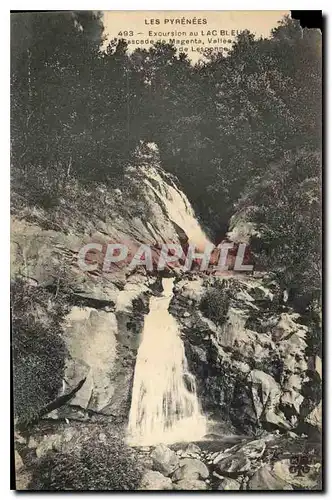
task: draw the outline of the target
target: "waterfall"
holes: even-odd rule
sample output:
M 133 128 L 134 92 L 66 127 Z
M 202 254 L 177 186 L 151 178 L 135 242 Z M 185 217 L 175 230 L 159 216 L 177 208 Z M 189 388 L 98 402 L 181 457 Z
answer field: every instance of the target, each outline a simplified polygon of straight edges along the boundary
M 202 414 L 197 396 L 194 376 L 189 372 L 183 344 L 179 334 L 179 329 L 175 318 L 169 313 L 168 309 L 172 296 L 174 278 L 163 278 L 163 295 L 159 297 L 151 297 L 150 302 L 150 311 L 145 320 L 142 341 L 138 351 L 134 376 L 132 399 L 128 427 L 128 443 L 132 445 L 151 445 L 161 443 L 171 443 L 185 441 L 194 441 L 203 437 L 206 432 L 206 419 Z
M 169 173 L 166 173 L 160 166 L 160 159 L 158 146 L 154 143 L 142 143 L 138 146 L 135 153 L 139 164 L 138 170 L 143 174 L 143 181 L 146 187 L 149 198 L 155 198 L 156 202 L 163 210 L 166 217 L 184 231 L 190 243 L 197 245 L 198 248 L 204 249 L 206 244 L 209 240 L 202 229 L 196 217 L 192 206 L 184 192 L 179 189 L 176 183 L 176 178 Z
M 141 168 L 145 175 L 145 183 L 155 194 L 158 199 L 161 206 L 163 206 L 168 218 L 178 226 L 184 230 L 190 242 L 195 244 L 199 247 L 205 248 L 205 244 L 209 241 L 196 218 L 194 211 L 187 197 L 176 185 L 171 175 L 163 173 L 156 168 L 150 166 Z

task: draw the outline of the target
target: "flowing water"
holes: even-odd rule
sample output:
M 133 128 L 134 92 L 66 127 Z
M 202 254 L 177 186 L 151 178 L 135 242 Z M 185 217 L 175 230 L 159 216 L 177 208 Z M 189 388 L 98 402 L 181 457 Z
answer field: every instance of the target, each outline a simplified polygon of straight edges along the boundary
M 202 229 L 196 217 L 193 209 L 187 197 L 176 185 L 171 176 L 164 178 L 158 170 L 150 167 L 145 169 L 145 182 L 149 189 L 153 191 L 158 198 L 166 213 L 168 218 L 175 223 L 185 232 L 190 242 L 194 244 L 199 248 L 204 249 L 209 240 Z
M 179 330 L 176 320 L 167 310 L 171 300 L 174 278 L 163 278 L 162 282 L 164 291 L 162 297 L 151 297 L 150 302 L 150 311 L 145 319 L 142 342 L 138 350 L 135 371 L 131 407 L 129 416 L 128 433 L 128 443 L 132 445 L 151 445 L 161 443 L 173 443 L 181 441 L 193 441 L 201 439 L 206 432 L 206 420 L 201 412 L 196 390 L 195 377 L 189 372 L 183 344 L 179 334 Z

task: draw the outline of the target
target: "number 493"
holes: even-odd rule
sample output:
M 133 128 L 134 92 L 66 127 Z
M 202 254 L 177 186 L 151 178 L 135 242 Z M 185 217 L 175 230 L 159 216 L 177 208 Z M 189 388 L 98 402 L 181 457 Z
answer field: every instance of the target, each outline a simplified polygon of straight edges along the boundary
M 126 36 L 133 36 L 133 31 L 120 31 L 118 34 L 119 37 Z

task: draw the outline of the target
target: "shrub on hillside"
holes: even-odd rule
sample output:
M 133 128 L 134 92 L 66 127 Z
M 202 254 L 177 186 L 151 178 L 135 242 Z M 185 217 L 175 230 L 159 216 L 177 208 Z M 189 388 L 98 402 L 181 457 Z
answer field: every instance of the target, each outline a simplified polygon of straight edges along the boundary
M 28 489 L 33 490 L 61 491 L 66 490 L 103 490 L 107 491 L 118 490 L 134 490 L 138 488 L 144 471 L 144 464 L 139 460 L 135 451 L 127 446 L 120 435 L 109 432 L 100 433 L 100 428 L 97 426 L 90 429 L 88 435 L 80 434 L 80 439 L 64 452 L 49 452 L 34 468 L 34 473 Z
M 61 386 L 64 372 L 65 356 L 65 345 L 61 334 L 62 330 L 61 323 L 67 308 L 62 304 L 58 296 L 56 306 L 52 300 L 52 295 L 41 287 L 28 285 L 20 278 L 11 283 L 12 325 L 12 345 L 13 367 L 14 397 L 14 413 L 20 423 L 28 423 L 35 419 L 41 410 L 56 397 Z
M 227 290 L 221 284 L 214 286 L 216 287 L 207 290 L 201 300 L 200 305 L 200 310 L 207 318 L 211 320 L 215 323 L 220 326 L 225 322 L 226 316 L 229 306 L 229 295 Z
M 11 169 L 12 174 L 11 179 L 11 186 L 14 197 L 12 199 L 12 207 L 17 203 L 17 197 L 21 198 L 29 206 L 33 206 L 40 207 L 47 210 L 53 210 L 59 205 L 60 197 L 65 193 L 66 172 L 62 165 L 52 164 L 45 168 L 44 165 L 36 164 L 21 164 L 13 163 Z

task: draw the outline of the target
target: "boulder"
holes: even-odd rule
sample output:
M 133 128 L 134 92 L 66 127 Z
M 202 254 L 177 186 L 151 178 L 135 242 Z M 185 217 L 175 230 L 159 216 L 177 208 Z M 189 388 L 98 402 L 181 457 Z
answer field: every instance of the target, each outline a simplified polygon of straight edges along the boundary
M 192 479 L 184 479 L 180 481 L 173 485 L 174 490 L 206 490 L 208 489 L 208 485 L 203 481 Z
M 99 412 L 110 403 L 114 392 L 114 386 L 111 379 L 111 372 L 114 368 L 116 357 L 117 342 L 116 337 L 118 332 L 115 314 L 96 310 L 89 307 L 81 308 L 74 306 L 66 318 L 65 331 L 65 339 L 70 357 L 66 365 L 65 380 L 70 386 L 77 381 L 78 373 L 81 378 L 86 377 L 86 381 L 70 403 L 72 405 Z M 86 371 L 82 370 L 84 366 Z
M 273 474 L 269 465 L 265 465 L 257 470 L 250 479 L 247 486 L 247 490 L 293 490 L 292 486 L 284 480 L 280 478 Z
M 254 440 L 245 445 L 240 448 L 239 453 L 243 454 L 247 457 L 251 459 L 256 459 L 262 457 L 266 448 L 266 444 L 264 440 L 262 439 L 257 439 L 259 440 Z
M 145 473 L 140 483 L 139 490 L 172 490 L 172 483 L 171 479 L 166 477 L 158 471 L 154 471 L 150 470 Z
M 311 490 L 320 489 L 321 471 L 321 464 L 316 460 L 309 461 L 309 463 L 306 462 L 307 455 L 299 455 L 295 464 L 289 459 L 279 460 L 273 464 L 273 474 L 279 479 L 298 488 Z
M 205 464 L 197 459 L 185 458 L 180 461 L 180 466 L 174 473 L 172 477 L 173 481 L 180 481 L 186 479 L 206 479 L 209 475 L 209 471 Z
M 287 313 L 281 313 L 280 318 L 277 325 L 272 329 L 272 336 L 273 340 L 281 340 L 286 339 L 293 334 L 301 329 L 301 330 L 306 331 L 305 327 L 304 327 L 296 322 L 300 314 L 295 313 L 291 314 Z
M 265 421 L 277 427 L 280 427 L 284 429 L 290 429 L 290 425 L 283 414 L 279 410 L 279 405 L 282 392 L 279 385 L 272 376 L 260 370 L 252 370 L 248 378 L 252 386 L 252 395 L 257 415 L 260 420 Z
M 16 449 L 14 454 L 15 456 L 15 469 L 16 475 L 24 466 L 24 464 L 22 459 L 18 451 Z
M 195 443 L 190 443 L 187 447 L 185 451 L 186 454 L 200 454 L 201 452 L 201 451 L 200 447 L 194 444 Z
M 240 455 L 248 458 L 252 460 L 255 459 L 261 458 L 266 448 L 266 439 L 260 439 L 254 440 L 244 443 L 237 444 L 223 452 L 218 453 L 214 458 L 213 463 L 216 464 L 221 461 L 221 459 L 232 456 L 236 455 Z
M 279 386 L 272 376 L 260 370 L 252 370 L 248 378 L 252 385 L 252 390 L 255 407 L 258 417 L 261 417 L 267 404 L 268 404 L 269 408 L 273 408 L 279 403 L 281 391 Z
M 237 475 L 241 474 L 250 470 L 251 463 L 249 459 L 241 454 L 235 454 L 237 455 L 227 456 L 219 461 L 216 466 L 216 471 L 224 475 Z
M 225 453 L 223 452 L 215 452 L 209 457 L 213 464 L 217 464 L 221 459 L 225 457 Z
M 154 469 L 160 472 L 166 476 L 169 476 L 178 467 L 179 463 L 179 458 L 174 451 L 173 451 L 164 444 L 160 444 L 153 450 L 151 454 L 151 458 L 153 462 Z
M 240 490 L 241 484 L 237 480 L 230 478 L 224 478 L 220 483 L 217 488 L 217 490 Z
M 280 400 L 283 406 L 288 407 L 295 410 L 297 414 L 300 414 L 300 410 L 302 402 L 304 401 L 304 397 L 298 392 L 292 389 L 291 390 L 285 391 Z

